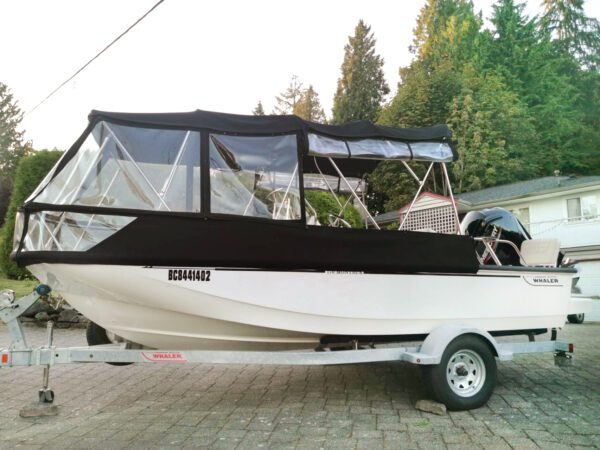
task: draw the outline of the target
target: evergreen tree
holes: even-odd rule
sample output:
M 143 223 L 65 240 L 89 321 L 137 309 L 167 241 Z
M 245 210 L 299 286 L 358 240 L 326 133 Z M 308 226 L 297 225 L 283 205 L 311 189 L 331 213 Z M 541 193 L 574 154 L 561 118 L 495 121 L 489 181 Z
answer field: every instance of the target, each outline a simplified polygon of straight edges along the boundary
M 542 0 L 544 11 L 540 22 L 541 26 L 555 37 L 559 46 L 565 51 L 576 58 L 584 65 L 597 66 L 599 62 L 600 38 L 600 24 L 597 19 L 587 17 L 583 9 L 583 0 Z
M 582 153 L 580 148 L 575 148 L 575 137 L 581 133 L 581 114 L 576 104 L 579 95 L 571 77 L 565 75 L 565 65 L 572 65 L 574 59 L 565 58 L 556 52 L 548 31 L 541 28 L 536 20 L 528 20 L 523 13 L 523 5 L 516 3 L 512 0 L 500 0 L 494 7 L 494 13 L 491 19 L 494 26 L 494 33 L 488 32 L 486 41 L 487 53 L 485 68 L 502 76 L 508 89 L 517 94 L 516 100 L 524 106 L 535 127 L 535 131 L 528 141 L 520 141 L 523 151 L 521 166 L 532 169 L 522 177 L 541 176 L 551 174 L 556 169 L 570 171 L 579 166 L 578 172 L 586 172 L 580 163 Z
M 307 89 L 303 91 L 300 98 L 293 109 L 293 113 L 306 120 L 317 122 L 325 122 L 325 115 L 320 103 L 318 94 L 310 84 Z
M 253 115 L 258 116 L 264 116 L 265 114 L 265 112 L 261 101 L 260 100 L 257 104 L 257 105 L 252 112 Z
M 508 183 L 536 172 L 522 152 L 535 134 L 532 121 L 528 115 L 526 107 L 519 101 L 518 95 L 507 89 L 501 76 L 491 73 L 483 75 L 471 72 L 463 90 L 453 101 L 451 114 L 448 121 L 452 130 L 459 159 L 453 166 L 456 192 L 461 192 L 483 188 L 499 184 Z
M 286 90 L 276 97 L 276 104 L 274 108 L 274 114 L 293 114 L 297 104 L 301 99 L 304 92 L 303 85 L 297 76 L 293 75 L 291 80 Z
M 447 122 L 454 97 L 461 92 L 463 85 L 462 73 L 466 65 L 479 68 L 481 58 L 480 31 L 482 20 L 480 16 L 474 12 L 471 2 L 463 0 L 428 0 L 427 4 L 422 8 L 414 31 L 415 35 L 410 51 L 417 57 L 408 67 L 400 69 L 401 80 L 396 94 L 381 116 L 382 123 L 392 126 L 423 126 Z
M 18 128 L 22 118 L 22 113 L 7 86 L 0 82 L 0 225 L 2 225 L 8 206 L 16 169 L 19 161 L 30 149 L 30 143 L 23 144 L 23 131 L 19 131 Z
M 565 129 L 565 136 L 560 139 L 555 139 L 555 160 L 559 161 L 561 171 L 569 173 L 600 173 L 600 155 L 597 148 L 600 136 L 600 23 L 596 19 L 585 16 L 583 8 L 583 0 L 543 0 L 544 12 L 540 21 L 541 32 L 552 37 L 553 60 L 555 68 L 554 75 L 562 79 L 563 84 L 554 89 L 553 95 L 563 91 L 568 98 L 567 104 L 554 100 L 547 109 L 545 116 L 557 126 L 566 126 L 549 130 L 550 136 L 555 136 L 558 130 Z M 553 106 L 559 114 L 550 113 Z
M 355 29 L 354 35 L 349 37 L 348 43 L 345 47 L 343 62 L 341 68 L 341 76 L 338 81 L 337 90 L 334 97 L 333 114 L 333 123 L 339 124 L 357 120 L 368 120 L 375 121 L 379 116 L 381 105 L 385 97 L 390 92 L 384 77 L 383 68 L 383 59 L 375 53 L 375 45 L 376 41 L 369 27 L 361 19 Z
M 537 76 L 535 66 L 541 64 L 540 57 L 546 50 L 540 47 L 540 42 L 543 38 L 539 34 L 535 20 L 528 20 L 524 13 L 525 4 L 517 3 L 513 0 L 501 0 L 492 6 L 493 10 L 491 21 L 494 30 L 483 32 L 483 38 L 486 56 L 484 66 L 495 71 L 505 78 L 507 85 L 511 90 L 523 92 L 532 82 L 532 77 Z M 543 55 L 544 59 L 548 55 Z

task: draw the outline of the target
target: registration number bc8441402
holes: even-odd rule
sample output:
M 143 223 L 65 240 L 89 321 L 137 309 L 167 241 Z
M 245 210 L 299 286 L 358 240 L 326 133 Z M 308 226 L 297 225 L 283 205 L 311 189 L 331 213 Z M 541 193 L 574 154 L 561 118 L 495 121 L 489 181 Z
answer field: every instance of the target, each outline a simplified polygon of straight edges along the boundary
M 207 282 L 211 281 L 211 270 L 203 269 L 168 269 L 168 281 L 192 281 Z

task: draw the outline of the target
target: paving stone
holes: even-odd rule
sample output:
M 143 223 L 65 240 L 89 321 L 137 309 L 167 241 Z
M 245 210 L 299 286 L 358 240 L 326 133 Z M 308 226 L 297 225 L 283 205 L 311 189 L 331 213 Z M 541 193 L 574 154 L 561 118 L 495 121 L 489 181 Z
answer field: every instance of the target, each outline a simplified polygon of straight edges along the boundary
M 447 412 L 446 405 L 442 404 L 443 403 L 436 402 L 429 400 L 418 400 L 415 405 L 415 408 L 422 411 L 442 416 L 442 415 L 446 415 Z
M 60 414 L 53 417 L 23 418 L 17 416 L 20 408 L 34 400 L 41 380 L 41 368 L 28 367 L 0 370 L 0 382 L 4 394 L 0 402 L 0 450 L 18 448 L 53 448 L 152 449 L 156 448 L 317 449 L 441 449 L 482 448 L 493 450 L 541 448 L 545 449 L 600 448 L 600 388 L 598 384 L 600 361 L 600 323 L 567 325 L 558 337 L 576 344 L 575 366 L 568 368 L 555 367 L 551 355 L 523 355 L 510 362 L 498 362 L 498 387 L 486 406 L 473 411 L 449 412 L 442 417 L 414 409 L 415 399 L 424 398 L 418 368 L 402 362 L 323 367 L 186 364 L 182 365 L 136 365 L 117 367 L 104 364 L 58 365 L 52 368 L 50 380 Z M 85 345 L 84 330 L 56 329 L 57 344 L 63 346 Z M 31 345 L 42 345 L 45 338 L 45 330 L 25 327 Z M 0 325 L 0 348 L 8 344 L 8 331 Z

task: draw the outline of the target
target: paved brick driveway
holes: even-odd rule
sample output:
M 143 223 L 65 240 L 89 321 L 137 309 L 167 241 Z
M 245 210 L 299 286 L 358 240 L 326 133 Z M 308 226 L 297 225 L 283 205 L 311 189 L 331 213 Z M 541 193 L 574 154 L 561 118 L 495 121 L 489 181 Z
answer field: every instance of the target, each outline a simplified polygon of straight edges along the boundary
M 414 402 L 423 396 L 418 368 L 404 363 L 388 363 L 323 367 L 184 365 L 137 365 L 116 368 L 105 364 L 84 364 L 57 366 L 52 369 L 51 382 L 61 409 L 58 417 L 35 419 L 18 418 L 18 409 L 34 400 L 41 380 L 41 368 L 0 369 L 0 448 L 171 448 L 208 446 L 212 448 L 487 448 L 545 448 L 600 447 L 600 322 L 568 326 L 558 336 L 576 343 L 576 361 L 572 368 L 555 368 L 551 355 L 522 356 L 512 362 L 499 363 L 499 382 L 495 394 L 487 406 L 476 411 L 455 413 L 440 417 L 414 410 Z M 83 330 L 56 330 L 58 345 L 80 345 L 85 343 Z M 32 344 L 41 344 L 44 338 L 44 329 L 26 328 Z M 0 326 L 0 347 L 8 343 L 7 329 Z

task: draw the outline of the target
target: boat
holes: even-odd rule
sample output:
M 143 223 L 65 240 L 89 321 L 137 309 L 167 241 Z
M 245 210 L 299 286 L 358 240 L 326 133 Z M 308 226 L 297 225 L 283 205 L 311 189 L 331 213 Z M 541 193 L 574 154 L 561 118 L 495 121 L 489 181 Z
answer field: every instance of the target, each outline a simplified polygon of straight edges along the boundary
M 183 113 L 123 113 L 91 111 L 87 128 L 24 203 L 17 214 L 12 258 L 57 292 L 94 323 L 89 343 L 120 342 L 155 349 L 217 349 L 221 350 L 312 349 L 333 344 L 391 342 L 426 336 L 442 324 L 468 325 L 495 334 L 533 334 L 562 327 L 569 312 L 573 268 L 560 266 L 559 242 L 524 238 L 515 243 L 500 233 L 504 225 L 473 226 L 481 216 L 461 225 L 446 165 L 457 158 L 450 131 L 445 125 L 408 129 L 392 128 L 361 121 L 340 125 L 317 124 L 294 116 L 245 116 L 197 110 Z M 415 181 L 416 199 L 434 180 L 455 206 L 443 220 L 451 222 L 451 232 L 436 233 L 407 226 L 414 200 L 397 229 L 381 229 L 365 203 L 369 185 L 364 176 L 384 160 L 396 162 Z M 322 224 L 304 194 L 309 189 L 326 190 L 338 201 L 341 211 Z M 351 202 L 365 218 L 365 228 L 351 228 L 341 213 Z M 504 262 L 499 248 L 509 248 L 517 255 Z M 418 175 L 413 162 L 423 165 L 425 174 Z

